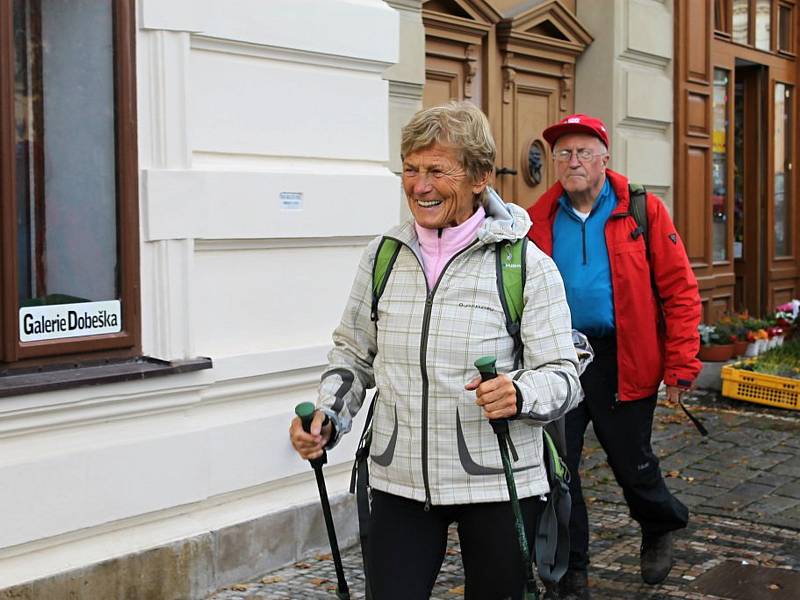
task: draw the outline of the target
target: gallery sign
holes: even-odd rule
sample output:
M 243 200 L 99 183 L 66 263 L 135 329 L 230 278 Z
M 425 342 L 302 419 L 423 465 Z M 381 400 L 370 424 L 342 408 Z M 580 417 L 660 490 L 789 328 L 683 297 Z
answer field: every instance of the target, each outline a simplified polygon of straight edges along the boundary
M 25 342 L 114 333 L 121 332 L 121 304 L 119 300 L 50 305 L 19 308 L 19 323 L 20 341 Z

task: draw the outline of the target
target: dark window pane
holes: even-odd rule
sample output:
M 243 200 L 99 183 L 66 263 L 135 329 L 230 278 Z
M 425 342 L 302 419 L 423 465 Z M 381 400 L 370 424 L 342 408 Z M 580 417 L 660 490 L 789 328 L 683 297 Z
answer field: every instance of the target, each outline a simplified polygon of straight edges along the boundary
M 789 52 L 793 52 L 792 37 L 792 8 L 789 6 L 781 5 L 779 11 L 778 49 Z
M 728 22 L 726 8 L 727 10 L 727 0 L 715 0 L 714 5 L 714 15 L 715 29 L 718 31 L 728 32 Z
M 17 173 L 19 219 L 20 273 L 19 297 L 22 305 L 87 300 L 118 299 L 118 265 L 112 5 L 110 1 L 86 0 L 14 0 L 16 69 Z

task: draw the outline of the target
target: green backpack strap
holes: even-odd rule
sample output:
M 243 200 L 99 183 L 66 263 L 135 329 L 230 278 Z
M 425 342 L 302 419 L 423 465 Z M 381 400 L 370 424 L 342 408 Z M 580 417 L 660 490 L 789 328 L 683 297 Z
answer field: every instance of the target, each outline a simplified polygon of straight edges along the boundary
M 359 538 L 362 554 L 364 569 L 366 600 L 374 600 L 371 589 L 370 576 L 368 569 L 367 555 L 370 509 L 368 457 L 370 452 L 372 434 L 371 430 L 373 413 L 380 393 L 376 392 L 372 399 L 370 404 L 351 473 L 350 493 L 356 495 L 357 509 L 359 525 Z M 372 281 L 371 321 L 378 322 L 378 302 L 385 289 L 388 278 L 401 248 L 401 243 L 393 238 L 383 237 L 379 244 L 373 265 Z
M 562 457 L 566 455 L 564 435 L 564 418 L 562 417 L 542 430 L 543 452 L 550 489 L 547 501 L 537 521 L 537 533 L 535 539 L 535 559 L 539 576 L 546 582 L 558 582 L 567 569 L 570 549 L 569 536 L 569 527 L 571 500 L 568 486 L 570 475 Z M 524 304 L 524 291 L 526 270 L 525 259 L 528 239 L 524 237 L 520 240 L 500 242 L 496 246 L 497 287 L 506 318 L 506 327 L 514 342 L 515 351 L 514 369 L 522 366 L 523 347 L 520 328 Z
M 398 240 L 384 236 L 379 244 L 373 266 L 372 277 L 372 291 L 371 320 L 375 323 L 378 319 L 378 302 L 385 289 L 386 283 L 390 272 L 393 267 L 400 249 L 401 244 Z
M 524 305 L 523 294 L 524 290 L 526 269 L 525 260 L 528 238 L 524 237 L 513 241 L 508 240 L 496 243 L 496 267 L 498 292 L 505 314 L 507 331 L 514 341 L 515 370 L 522 364 L 522 343 L 520 331 L 520 326 Z

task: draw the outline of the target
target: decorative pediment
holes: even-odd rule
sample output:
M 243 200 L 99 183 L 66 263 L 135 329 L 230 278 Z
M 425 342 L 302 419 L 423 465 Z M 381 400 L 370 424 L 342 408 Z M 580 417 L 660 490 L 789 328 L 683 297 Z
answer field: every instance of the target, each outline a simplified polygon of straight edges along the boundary
M 498 26 L 500 43 L 512 40 L 520 44 L 540 47 L 547 46 L 555 50 L 559 49 L 573 55 L 580 54 L 593 40 L 591 35 L 575 16 L 558 0 L 533 0 L 503 13 L 503 22 Z
M 422 7 L 427 16 L 434 16 L 442 18 L 453 17 L 487 25 L 491 25 L 500 21 L 502 17 L 486 0 L 429 0 L 422 3 Z

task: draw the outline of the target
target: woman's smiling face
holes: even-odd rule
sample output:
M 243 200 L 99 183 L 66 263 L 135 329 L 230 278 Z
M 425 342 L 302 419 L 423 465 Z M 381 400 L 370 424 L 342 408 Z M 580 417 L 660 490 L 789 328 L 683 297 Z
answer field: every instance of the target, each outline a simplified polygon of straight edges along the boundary
M 420 226 L 431 229 L 436 229 L 458 225 L 469 219 L 475 212 L 474 197 L 485 188 L 490 174 L 486 174 L 478 181 L 474 183 L 460 162 L 454 147 L 435 143 L 430 146 L 412 152 L 404 158 L 402 180 L 409 207 L 416 221 Z

